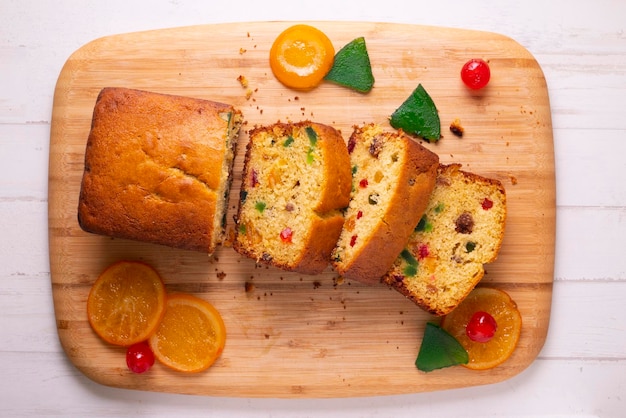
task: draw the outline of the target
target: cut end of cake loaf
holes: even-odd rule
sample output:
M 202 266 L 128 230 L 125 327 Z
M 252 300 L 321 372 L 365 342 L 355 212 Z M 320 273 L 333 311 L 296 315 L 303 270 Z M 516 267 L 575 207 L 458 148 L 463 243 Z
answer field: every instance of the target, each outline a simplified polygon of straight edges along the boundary
M 340 237 L 332 256 L 334 269 L 345 278 L 369 284 L 378 283 L 394 262 L 425 210 L 435 183 L 439 159 L 436 155 L 400 131 L 387 132 L 379 125 L 369 124 L 362 127 L 356 127 L 347 145 L 350 153 L 353 181 L 350 204 L 345 214 L 345 223 Z
M 330 263 L 330 254 L 339 236 L 344 218 L 341 210 L 348 205 L 351 183 L 350 161 L 346 145 L 339 131 L 329 126 L 308 121 L 296 123 L 278 123 L 270 126 L 256 127 L 249 132 L 249 141 L 246 152 L 238 212 L 235 218 L 236 228 L 233 246 L 236 251 L 259 262 L 290 271 L 295 271 L 306 274 L 316 274 L 327 268 Z
M 460 170 L 460 164 L 439 166 L 436 186 L 425 213 L 389 272 L 384 276 L 383 281 L 403 294 L 429 313 L 442 316 L 450 312 L 468 295 L 484 275 L 484 265 L 496 259 L 503 239 L 507 209 L 505 189 L 499 181 Z
M 123 238 L 204 252 L 211 254 L 224 239 L 227 203 L 237 139 L 242 121 L 242 112 L 229 105 L 205 100 L 123 88 L 104 88 L 97 97 L 86 149 L 85 162 L 78 207 L 78 220 L 82 230 L 116 238 Z

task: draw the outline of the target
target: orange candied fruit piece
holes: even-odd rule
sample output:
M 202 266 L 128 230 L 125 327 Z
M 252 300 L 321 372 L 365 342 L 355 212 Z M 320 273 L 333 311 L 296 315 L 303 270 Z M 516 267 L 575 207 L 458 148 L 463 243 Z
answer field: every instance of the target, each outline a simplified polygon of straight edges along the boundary
M 224 322 L 219 312 L 211 303 L 193 295 L 182 293 L 169 295 L 167 302 L 165 313 L 159 326 L 149 339 L 149 344 L 156 358 L 164 365 L 178 371 L 190 373 L 200 372 L 210 367 L 220 356 L 225 346 L 226 330 Z
M 310 25 L 298 24 L 288 28 L 277 37 L 270 50 L 270 66 L 277 79 L 287 87 L 300 90 L 308 90 L 316 87 L 330 70 L 334 61 L 335 50 L 329 38 L 320 30 Z
M 146 264 L 134 261 L 120 261 L 111 265 L 103 271 L 91 288 L 87 302 L 87 311 L 89 323 L 93 329 L 103 340 L 114 345 L 129 346 L 148 339 L 158 326 L 165 311 L 166 293 L 164 285 L 159 275 L 153 268 Z
M 507 293 L 499 289 L 484 287 L 477 287 L 452 311 L 443 318 L 441 327 L 455 337 L 468 353 L 469 362 L 463 366 L 470 369 L 479 370 L 490 369 L 502 363 L 510 357 L 516 348 L 521 333 L 522 321 L 521 315 L 516 304 Z M 467 326 L 475 312 L 485 312 L 492 316 L 497 325 L 494 336 L 486 342 L 473 341 L 467 334 Z

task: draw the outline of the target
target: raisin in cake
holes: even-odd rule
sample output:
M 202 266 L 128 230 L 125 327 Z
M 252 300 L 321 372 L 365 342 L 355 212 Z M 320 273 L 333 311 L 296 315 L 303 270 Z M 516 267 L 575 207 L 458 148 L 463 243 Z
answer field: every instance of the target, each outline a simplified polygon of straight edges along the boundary
M 484 275 L 484 264 L 495 261 L 503 238 L 506 214 L 506 199 L 505 190 L 499 181 L 460 170 L 460 164 L 440 165 L 436 186 L 425 213 L 409 239 L 408 243 L 383 280 L 416 303 L 425 310 L 436 315 L 445 315 L 455 308 L 470 292 Z
M 242 117 L 241 112 L 229 105 L 206 100 L 121 88 L 105 88 L 100 93 L 96 101 L 86 149 L 78 209 L 78 220 L 82 230 L 117 238 L 123 238 L 212 253 L 224 238 L 224 223 L 226 211 L 226 199 L 231 181 L 231 173 L 237 139 Z
M 246 152 L 238 212 L 235 218 L 236 228 L 233 246 L 236 251 L 259 262 L 287 270 L 310 274 L 320 273 L 330 265 L 330 254 L 339 236 L 344 220 L 342 210 L 348 205 L 351 185 L 350 161 L 346 145 L 340 133 L 332 127 L 308 121 L 290 124 L 278 123 L 270 126 L 256 127 L 249 132 L 249 141 Z
M 339 240 L 333 252 L 333 265 L 336 271 L 345 278 L 367 283 L 378 283 L 400 253 L 427 206 L 430 194 L 435 186 L 436 174 L 439 160 L 437 155 L 410 138 L 400 131 L 385 132 L 380 125 L 369 124 L 362 127 L 356 127 L 348 142 L 353 176 L 353 184 L 350 204 L 345 214 L 346 220 Z

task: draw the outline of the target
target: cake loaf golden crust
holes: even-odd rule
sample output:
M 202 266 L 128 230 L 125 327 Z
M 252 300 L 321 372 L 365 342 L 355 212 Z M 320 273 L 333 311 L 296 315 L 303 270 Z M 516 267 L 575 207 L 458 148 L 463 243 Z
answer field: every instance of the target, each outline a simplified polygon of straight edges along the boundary
M 484 264 L 496 260 L 503 239 L 506 215 L 506 197 L 505 190 L 499 181 L 460 170 L 460 164 L 440 165 L 436 186 L 425 213 L 401 254 L 382 280 L 409 298 L 426 311 L 436 315 L 445 315 L 454 309 L 470 292 L 484 275 Z
M 384 132 L 381 126 L 370 124 L 362 127 L 356 127 L 347 145 L 350 152 L 353 177 L 353 184 L 350 204 L 345 215 L 346 220 L 339 240 L 332 256 L 334 269 L 345 278 L 352 279 L 365 283 L 378 283 L 404 247 L 409 236 L 425 210 L 431 193 L 435 185 L 439 157 L 401 132 Z
M 245 159 L 239 207 L 236 217 L 236 231 L 233 246 L 236 251 L 260 262 L 287 270 L 310 274 L 320 273 L 330 265 L 330 254 L 339 236 L 343 222 L 342 209 L 348 205 L 351 183 L 350 161 L 345 142 L 339 132 L 332 127 L 308 121 L 290 124 L 280 123 L 269 126 L 257 127 L 250 131 Z
M 123 238 L 212 253 L 223 240 L 226 206 L 225 199 L 229 189 L 236 142 L 242 118 L 240 111 L 229 105 L 199 99 L 121 88 L 104 88 L 97 98 L 86 149 L 85 162 L 78 207 L 78 221 L 83 230 L 112 237 Z

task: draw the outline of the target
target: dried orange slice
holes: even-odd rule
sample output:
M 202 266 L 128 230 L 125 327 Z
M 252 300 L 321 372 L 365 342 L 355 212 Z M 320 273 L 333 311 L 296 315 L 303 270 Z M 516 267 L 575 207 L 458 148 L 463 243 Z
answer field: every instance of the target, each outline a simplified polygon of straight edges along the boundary
M 212 304 L 196 296 L 181 293 L 168 296 L 165 313 L 159 326 L 154 334 L 150 337 L 149 342 L 156 358 L 165 365 L 175 370 L 186 372 L 199 372 L 209 368 L 221 354 L 225 345 L 226 331 L 224 323 L 220 314 Z
M 295 89 L 308 90 L 318 85 L 333 66 L 335 50 L 329 38 L 321 30 L 309 25 L 299 24 L 290 27 L 278 35 L 270 50 L 270 66 L 277 79 L 286 86 Z
M 463 366 L 471 369 L 480 370 L 492 368 L 502 363 L 510 357 L 517 345 L 521 333 L 522 319 L 516 304 L 506 292 L 494 288 L 480 287 L 474 289 L 459 305 L 442 320 L 441 327 L 456 338 L 467 351 L 469 356 L 469 362 Z M 468 323 L 476 313 L 488 313 L 496 322 L 495 331 L 488 341 L 484 342 L 473 341 L 467 334 Z
M 166 293 L 164 285 L 158 273 L 151 267 L 144 263 L 133 261 L 121 261 L 113 264 L 103 271 L 90 290 L 87 303 L 87 311 L 89 323 L 95 332 L 104 340 L 114 345 L 128 346 L 146 340 L 154 331 L 160 322 L 165 310 Z

